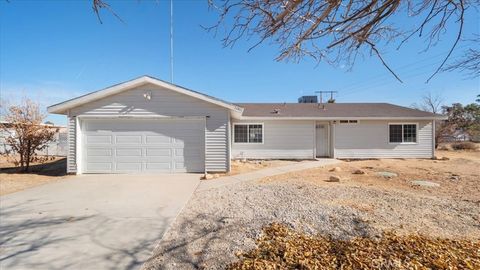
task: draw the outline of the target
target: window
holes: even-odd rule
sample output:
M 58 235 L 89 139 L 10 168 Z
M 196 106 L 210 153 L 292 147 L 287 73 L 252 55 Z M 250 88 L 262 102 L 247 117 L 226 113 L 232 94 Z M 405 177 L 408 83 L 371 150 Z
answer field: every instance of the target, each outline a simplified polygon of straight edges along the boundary
M 357 124 L 358 122 L 358 120 L 339 120 L 339 123 L 342 124 Z
M 389 127 L 389 142 L 392 143 L 416 143 L 417 139 L 417 125 L 415 124 L 390 124 Z
M 261 124 L 234 124 L 234 142 L 237 143 L 263 143 L 263 125 Z

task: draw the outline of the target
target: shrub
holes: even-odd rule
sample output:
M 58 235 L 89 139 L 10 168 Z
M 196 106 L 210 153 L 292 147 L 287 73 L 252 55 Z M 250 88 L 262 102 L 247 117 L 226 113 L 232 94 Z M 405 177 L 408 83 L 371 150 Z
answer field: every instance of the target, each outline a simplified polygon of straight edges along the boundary
M 475 150 L 477 149 L 477 145 L 475 143 L 471 142 L 456 142 L 458 143 L 454 143 L 451 145 L 452 149 L 457 150 Z

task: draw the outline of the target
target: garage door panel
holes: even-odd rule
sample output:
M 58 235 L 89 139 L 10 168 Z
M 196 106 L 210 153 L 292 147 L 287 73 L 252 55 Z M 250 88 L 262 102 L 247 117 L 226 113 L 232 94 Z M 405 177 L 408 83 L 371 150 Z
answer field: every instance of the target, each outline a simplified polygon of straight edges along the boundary
M 175 164 L 175 170 L 179 172 L 183 172 L 195 170 L 199 170 L 203 165 L 201 163 L 197 162 L 198 163 L 191 162 L 187 163 L 179 161 L 176 161 Z
M 118 173 L 153 172 L 202 172 L 204 168 L 204 146 L 205 122 L 201 120 L 182 120 L 176 119 L 162 120 L 104 119 L 102 120 L 87 120 L 83 126 L 84 139 L 82 140 L 84 145 L 84 172 Z
M 86 143 L 89 144 L 110 144 L 112 141 L 112 136 L 110 135 L 87 135 L 86 138 Z
M 164 135 L 147 135 L 146 138 L 146 144 L 151 144 L 166 143 L 170 143 L 172 142 L 172 138 Z
M 172 164 L 169 160 L 168 162 L 147 162 L 146 165 L 146 170 L 151 170 L 149 171 L 155 170 L 160 171 L 171 170 L 172 168 Z
M 141 157 L 142 155 L 142 148 L 117 148 L 115 152 L 116 156 L 119 157 Z
M 111 157 L 112 155 L 112 149 L 106 148 L 87 148 L 86 151 L 88 156 L 95 157 Z
M 198 157 L 198 152 L 202 151 L 202 149 L 196 148 L 190 149 L 192 148 L 186 148 L 188 149 L 182 148 L 176 148 L 174 152 L 176 154 L 173 156 L 178 157 Z
M 113 169 L 112 163 L 108 162 L 87 162 L 86 167 L 87 171 L 98 172 L 109 171 Z
M 119 144 L 138 144 L 142 143 L 142 136 L 140 135 L 116 135 L 115 140 L 116 143 Z
M 115 162 L 117 171 L 136 172 L 141 172 L 142 170 L 142 163 L 140 162 L 117 162 L 119 161 Z
M 172 153 L 172 149 L 158 148 L 147 148 L 146 151 L 146 156 L 149 157 L 171 157 Z

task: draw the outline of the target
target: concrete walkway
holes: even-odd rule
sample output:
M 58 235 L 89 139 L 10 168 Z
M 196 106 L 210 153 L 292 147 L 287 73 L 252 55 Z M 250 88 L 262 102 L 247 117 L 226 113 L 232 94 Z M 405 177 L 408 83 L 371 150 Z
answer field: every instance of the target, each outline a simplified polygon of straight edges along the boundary
M 201 181 L 196 191 L 201 191 L 233 184 L 260 179 L 265 177 L 278 175 L 291 172 L 299 171 L 312 168 L 320 167 L 341 163 L 341 161 L 336 159 L 318 159 L 314 161 L 296 163 L 284 166 L 268 168 L 255 171 L 248 173 L 222 177 L 210 180 Z

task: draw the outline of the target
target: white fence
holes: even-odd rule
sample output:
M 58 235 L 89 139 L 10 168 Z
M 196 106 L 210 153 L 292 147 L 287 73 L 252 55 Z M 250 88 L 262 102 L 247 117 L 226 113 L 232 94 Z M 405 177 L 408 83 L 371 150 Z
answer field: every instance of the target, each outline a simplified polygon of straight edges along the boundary
M 65 132 L 60 132 L 55 135 L 55 136 L 54 140 L 47 145 L 42 151 L 36 152 L 40 155 L 55 156 L 66 156 L 67 154 L 67 133 Z M 11 149 L 10 145 L 6 144 L 5 140 L 6 134 L 4 133 L 0 135 L 0 154 L 4 154 L 8 153 Z M 0 131 L 1 134 L 3 132 L 1 131 Z

